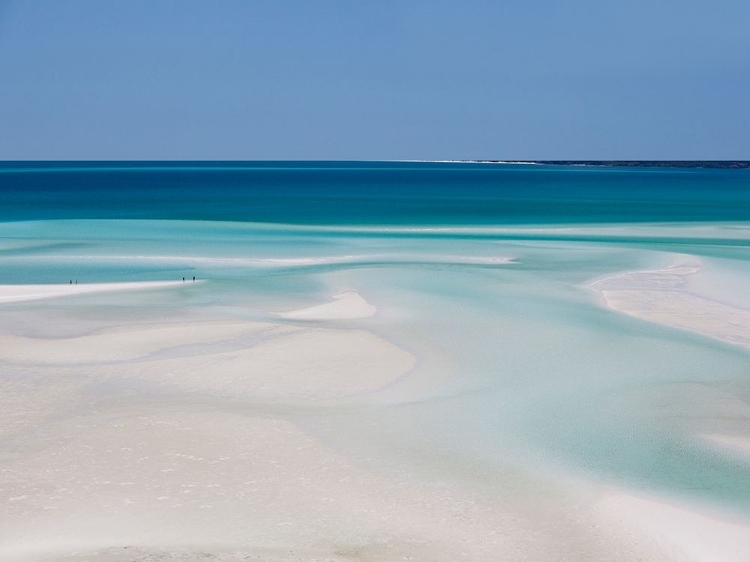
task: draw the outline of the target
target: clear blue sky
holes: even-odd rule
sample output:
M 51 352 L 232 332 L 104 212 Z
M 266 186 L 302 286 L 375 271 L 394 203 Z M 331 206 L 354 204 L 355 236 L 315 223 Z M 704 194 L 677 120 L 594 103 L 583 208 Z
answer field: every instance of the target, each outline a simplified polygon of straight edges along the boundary
M 750 0 L 593 0 L 562 2 L 531 0 L 482 1 L 374 0 L 161 1 L 157 0 L 0 1 L 0 159 L 677 159 L 750 159 Z

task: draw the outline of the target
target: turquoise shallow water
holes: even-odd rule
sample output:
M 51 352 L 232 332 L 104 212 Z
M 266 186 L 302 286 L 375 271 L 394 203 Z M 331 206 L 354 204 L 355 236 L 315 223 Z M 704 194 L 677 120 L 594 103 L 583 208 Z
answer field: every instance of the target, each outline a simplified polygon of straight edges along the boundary
M 311 430 L 370 459 L 374 450 L 388 467 L 408 463 L 416 471 L 472 481 L 482 472 L 482 485 L 506 494 L 509 474 L 530 469 L 702 501 L 750 514 L 750 463 L 742 457 L 708 447 L 697 436 L 704 432 L 750 430 L 750 353 L 738 347 L 604 310 L 585 284 L 620 271 L 665 267 L 679 254 L 699 255 L 706 269 L 695 281 L 695 293 L 748 309 L 750 269 L 750 174 L 741 170 L 637 170 L 441 164 L 355 164 L 233 163 L 224 165 L 3 164 L 0 168 L 0 283 L 106 282 L 198 278 L 209 282 L 175 291 L 84 297 L 4 305 L 2 333 L 31 329 L 27 319 L 51 308 L 77 309 L 81 325 L 36 325 L 37 334 L 84 331 L 95 314 L 98 321 L 224 313 L 263 319 L 265 312 L 316 304 L 343 290 L 357 290 L 380 311 L 366 326 L 421 358 L 414 374 L 379 393 L 367 404 L 294 415 Z M 746 407 L 722 411 L 727 398 Z M 491 262 L 489 258 L 513 258 L 511 263 Z

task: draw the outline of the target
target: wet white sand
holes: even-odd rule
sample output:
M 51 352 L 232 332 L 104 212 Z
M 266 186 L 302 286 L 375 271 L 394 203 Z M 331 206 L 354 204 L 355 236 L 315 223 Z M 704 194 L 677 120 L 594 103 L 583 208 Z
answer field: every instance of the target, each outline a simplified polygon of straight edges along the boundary
M 350 291 L 335 295 L 332 302 L 292 311 L 275 313 L 280 317 L 290 319 L 311 320 L 326 320 L 347 319 L 364 318 L 372 316 L 377 312 L 377 308 L 369 304 L 357 291 Z
M 688 562 L 745 562 L 750 552 L 750 526 L 709 512 L 699 512 L 692 508 L 673 504 L 667 501 L 640 497 L 619 491 L 612 491 L 605 494 L 597 503 L 595 509 L 601 518 L 600 523 L 607 526 L 614 536 L 623 542 L 623 549 L 630 552 L 637 559 L 647 561 L 676 560 Z
M 251 559 L 282 560 L 497 560 L 498 554 L 515 559 L 522 555 L 551 560 L 555 548 L 527 530 L 538 527 L 535 514 L 548 519 L 537 507 L 515 507 L 454 482 L 419 478 L 402 471 L 380 471 L 312 435 L 294 420 L 328 408 L 375 406 L 369 397 L 411 372 L 416 357 L 365 328 L 344 328 L 286 320 L 282 323 L 192 319 L 183 323 L 131 324 L 72 337 L 54 339 L 15 335 L 2 337 L 0 362 L 37 375 L 4 378 L 0 419 L 4 446 L 0 471 L 0 559 L 13 561 L 218 560 Z M 348 297 L 350 303 L 361 307 L 361 300 Z M 313 309 L 326 311 L 329 302 Z
M 281 560 L 294 551 L 301 560 L 391 560 L 411 557 L 422 560 L 491 560 L 500 552 L 534 549 L 515 521 L 479 499 L 438 483 L 416 485 L 383 477 L 331 450 L 286 420 L 220 412 L 141 412 L 126 409 L 110 412 L 111 420 L 95 415 L 79 420 L 77 430 L 61 436 L 47 446 L 9 463 L 13 497 L 4 496 L 3 538 L 0 554 L 4 560 L 64 559 L 75 551 L 82 560 L 102 560 L 100 549 L 112 549 L 110 555 L 127 546 L 165 553 L 175 551 L 210 552 L 235 551 L 269 560 Z
M 136 379 L 165 388 L 194 393 L 207 393 L 226 396 L 260 397 L 294 401 L 338 398 L 377 390 L 404 375 L 413 367 L 415 360 L 411 354 L 367 331 L 318 328 L 304 328 L 282 326 L 261 333 L 262 339 L 245 348 L 171 358 L 158 358 L 148 361 L 102 365 L 96 371 L 104 376 L 124 380 Z
M 180 323 L 169 317 L 50 339 L 21 333 L 0 336 L 0 363 L 8 374 L 0 387 L 0 460 L 0 560 L 25 561 L 243 560 L 429 561 L 566 560 L 584 561 L 741 560 L 749 548 L 750 526 L 697 505 L 686 506 L 593 482 L 572 485 L 565 474 L 517 466 L 506 472 L 481 473 L 468 485 L 449 470 L 427 476 L 397 464 L 383 468 L 378 460 L 354 453 L 304 423 L 322 412 L 384 408 L 381 389 L 392 389 L 384 416 L 416 397 L 398 394 L 398 384 L 419 365 L 418 357 L 384 333 L 378 312 L 393 306 L 351 290 L 309 307 L 283 312 L 251 311 L 252 318 L 187 315 Z M 726 336 L 710 322 L 694 322 L 696 313 L 720 322 L 728 311 L 692 301 L 706 297 L 686 293 L 685 279 L 698 270 L 699 262 L 685 261 L 663 270 L 620 274 L 593 284 L 609 307 L 641 318 L 717 337 Z M 714 425 L 695 426 L 695 441 L 738 456 L 744 445 L 741 424 L 716 425 L 714 404 L 703 416 Z M 446 461 L 424 444 L 402 455 L 434 466 Z M 684 389 L 705 402 L 705 389 Z M 676 384 L 665 391 L 674 400 Z
M 599 293 L 609 308 L 638 318 L 693 332 L 750 348 L 750 309 L 733 306 L 690 292 L 688 285 L 689 278 L 699 272 L 702 266 L 701 260 L 693 256 L 680 256 L 672 266 L 660 270 L 625 272 L 595 281 L 588 286 Z
M 36 364 L 92 363 L 128 360 L 146 356 L 161 350 L 194 344 L 209 344 L 254 335 L 265 332 L 284 331 L 287 327 L 267 323 L 232 320 L 226 321 L 195 322 L 178 324 L 170 323 L 131 326 L 107 330 L 75 337 L 42 339 L 11 335 L 0 336 L 0 360 Z
M 6 442 L 0 484 L 0 560 L 135 560 L 255 557 L 268 560 L 386 560 L 411 556 L 418 559 L 451 560 L 466 556 L 490 561 L 497 549 L 520 549 L 518 523 L 507 519 L 474 497 L 438 484 L 409 485 L 364 468 L 316 439 L 289 420 L 270 413 L 260 415 L 240 404 L 284 404 L 282 412 L 310 399 L 319 403 L 376 391 L 408 373 L 416 361 L 410 353 L 366 330 L 247 321 L 193 321 L 179 324 L 130 325 L 75 337 L 50 339 L 16 336 L 0 337 L 0 361 L 44 373 L 39 379 L 5 380 L 0 422 Z M 139 400 L 113 391 L 102 397 L 86 389 L 103 385 L 125 388 L 141 385 L 158 390 Z M 373 308 L 354 293 L 332 302 Z M 339 318 L 322 304 L 313 317 Z M 466 544 L 466 536 L 483 538 Z
M 0 303 L 15 302 L 85 294 L 115 291 L 150 289 L 181 285 L 183 281 L 155 281 L 149 282 L 100 283 L 80 284 L 75 283 L 71 284 L 34 284 L 0 285 Z

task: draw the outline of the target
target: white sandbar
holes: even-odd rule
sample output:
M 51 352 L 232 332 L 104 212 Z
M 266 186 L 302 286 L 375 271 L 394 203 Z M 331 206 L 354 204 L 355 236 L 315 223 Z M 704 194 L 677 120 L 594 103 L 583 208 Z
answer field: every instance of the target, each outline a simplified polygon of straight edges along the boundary
M 101 331 L 76 337 L 56 338 L 35 338 L 11 335 L 0 336 L 0 360 L 26 364 L 81 364 L 130 360 L 143 357 L 156 352 L 194 344 L 210 344 L 238 338 L 252 336 L 265 332 L 271 333 L 283 328 L 273 324 L 235 320 L 233 321 L 193 322 L 178 324 L 169 323 L 131 326 Z
M 378 311 L 376 307 L 366 302 L 364 298 L 356 291 L 350 291 L 335 295 L 332 302 L 292 311 L 275 313 L 277 316 L 288 319 L 311 320 L 334 320 L 364 318 L 372 316 Z
M 25 301 L 101 292 L 156 288 L 180 285 L 184 283 L 180 281 L 152 281 L 146 282 L 101 283 L 81 284 L 36 284 L 0 285 L 0 303 Z
M 150 361 L 124 362 L 100 366 L 96 371 L 102 375 L 122 380 L 138 380 L 181 391 L 221 396 L 244 397 L 294 401 L 334 399 L 378 390 L 409 372 L 415 364 L 415 358 L 410 353 L 366 330 L 314 328 L 303 328 L 282 325 L 259 333 L 259 341 L 236 350 L 193 354 L 171 358 L 156 358 Z M 251 324 L 248 330 L 256 330 Z
M 684 256 L 671 266 L 660 270 L 625 272 L 593 282 L 588 286 L 599 293 L 607 307 L 634 317 L 697 333 L 746 347 L 750 347 L 750 310 L 732 306 L 689 292 L 687 285 L 688 277 L 698 272 L 702 265 L 698 257 Z

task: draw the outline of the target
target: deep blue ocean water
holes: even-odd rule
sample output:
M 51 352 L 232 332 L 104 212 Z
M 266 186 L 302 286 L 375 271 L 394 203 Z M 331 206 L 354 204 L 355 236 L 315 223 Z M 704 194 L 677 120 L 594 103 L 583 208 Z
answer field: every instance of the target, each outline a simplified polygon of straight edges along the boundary
M 463 225 L 702 221 L 741 221 L 750 219 L 750 170 L 655 168 L 631 168 L 471 163 L 380 162 L 0 162 L 0 221 L 84 218 L 120 218 L 208 220 L 327 225 Z

